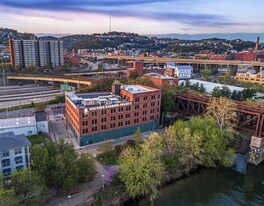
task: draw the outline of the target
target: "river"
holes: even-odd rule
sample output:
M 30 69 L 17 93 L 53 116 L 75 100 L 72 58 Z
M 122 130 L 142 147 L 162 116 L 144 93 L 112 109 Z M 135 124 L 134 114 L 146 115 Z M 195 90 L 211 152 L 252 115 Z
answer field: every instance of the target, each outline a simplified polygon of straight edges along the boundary
M 179 180 L 172 184 L 162 189 L 159 197 L 154 204 L 156 206 L 264 206 L 264 163 L 258 166 L 247 165 L 246 171 L 245 175 L 234 170 L 221 167 L 213 169 L 202 169 L 199 173 L 183 179 Z M 144 199 L 139 202 L 138 206 L 145 206 L 150 205 L 147 199 Z

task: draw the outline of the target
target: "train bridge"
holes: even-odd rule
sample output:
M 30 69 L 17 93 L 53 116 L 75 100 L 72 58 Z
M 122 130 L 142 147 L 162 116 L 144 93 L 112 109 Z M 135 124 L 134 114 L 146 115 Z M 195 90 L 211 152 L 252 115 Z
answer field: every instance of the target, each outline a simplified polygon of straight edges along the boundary
M 263 138 L 264 140 L 264 107 L 262 106 L 254 105 L 246 103 L 238 102 L 236 102 L 237 106 L 237 115 L 236 128 L 240 130 L 248 132 L 256 137 Z M 185 94 L 181 93 L 183 94 L 177 94 L 176 99 L 176 111 L 183 114 L 188 115 L 202 115 L 206 112 L 206 108 L 209 103 L 210 103 L 212 97 L 203 95 L 186 93 Z
M 264 106 L 254 105 L 240 102 L 236 102 L 237 108 L 236 106 L 237 113 L 236 128 L 240 130 L 248 132 L 252 135 L 251 139 L 248 162 L 252 164 L 257 165 L 264 161 Z M 207 105 L 209 104 L 212 98 L 208 96 L 196 94 L 192 94 L 177 94 L 176 99 L 176 108 L 177 112 L 187 115 L 201 115 L 205 114 Z

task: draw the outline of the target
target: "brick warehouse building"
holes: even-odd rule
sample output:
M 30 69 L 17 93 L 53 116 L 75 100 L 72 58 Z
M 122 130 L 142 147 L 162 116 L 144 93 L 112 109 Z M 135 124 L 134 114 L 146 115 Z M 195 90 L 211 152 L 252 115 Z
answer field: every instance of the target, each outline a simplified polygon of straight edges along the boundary
M 140 85 L 123 85 L 117 84 L 112 86 L 112 92 L 80 94 L 75 94 L 72 92 L 66 92 L 66 109 L 67 125 L 71 128 L 80 146 L 91 144 L 103 141 L 107 139 L 113 139 L 134 134 L 138 127 L 140 128 L 142 132 L 158 128 L 160 116 L 161 94 L 161 90 Z

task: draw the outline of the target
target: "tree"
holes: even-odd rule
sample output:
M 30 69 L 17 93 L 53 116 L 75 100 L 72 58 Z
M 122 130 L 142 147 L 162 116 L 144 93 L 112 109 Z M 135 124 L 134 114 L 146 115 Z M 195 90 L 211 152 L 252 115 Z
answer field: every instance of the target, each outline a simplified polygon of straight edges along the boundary
M 207 81 L 208 77 L 212 74 L 212 71 L 209 69 L 204 69 L 201 71 L 202 75 L 202 79 L 206 81 Z
M 39 111 L 45 111 L 46 105 L 46 103 L 44 102 L 39 102 L 41 103 L 37 103 L 36 106 L 36 110 Z
M 135 133 L 134 138 L 136 147 L 139 147 L 141 143 L 141 132 L 140 127 L 138 127 Z
M 154 86 L 153 82 L 151 80 L 144 77 L 137 77 L 133 82 L 133 80 L 129 82 L 136 84 L 144 85 L 147 86 L 151 86 L 149 87 Z
M 14 189 L 14 191 L 18 199 L 26 203 L 24 204 L 27 205 L 32 201 L 33 202 L 37 202 L 42 195 L 46 194 L 47 190 L 47 187 L 42 177 L 35 171 L 31 171 L 27 168 L 25 168 L 25 169 L 17 171 L 16 171 L 11 175 L 12 185 Z
M 237 118 L 236 107 L 237 107 L 236 103 L 229 99 L 222 97 L 218 98 L 212 98 L 211 102 L 210 103 L 207 107 L 207 115 L 213 118 L 216 122 L 221 131 L 225 127 L 229 127 L 233 125 L 233 122 L 235 122 Z
M 166 114 L 170 112 L 174 112 L 176 107 L 175 99 L 176 95 L 176 93 L 172 90 L 165 92 L 162 93 L 161 106 L 161 111 L 166 113 L 164 114 Z
M 79 183 L 91 181 L 96 173 L 95 166 L 95 162 L 93 157 L 89 154 L 81 154 L 81 155 L 77 160 L 76 164 L 78 171 L 78 175 L 77 175 Z
M 198 91 L 202 93 L 205 93 L 206 92 L 206 88 L 205 88 L 203 83 L 201 83 L 199 88 Z
M 0 187 L 0 205 L 3 206 L 17 206 L 18 204 L 18 199 L 16 197 L 13 189 L 4 189 Z
M 149 195 L 150 197 L 151 204 L 153 204 L 154 199 L 158 196 L 158 191 L 157 187 L 161 184 L 164 177 L 165 172 L 165 168 L 160 158 L 162 150 L 159 145 L 154 143 L 160 142 L 159 135 L 154 134 L 141 145 L 141 150 L 135 150 L 130 147 L 126 148 L 123 153 L 124 154 L 120 161 L 120 178 L 125 185 L 127 191 L 133 198 L 142 195 Z

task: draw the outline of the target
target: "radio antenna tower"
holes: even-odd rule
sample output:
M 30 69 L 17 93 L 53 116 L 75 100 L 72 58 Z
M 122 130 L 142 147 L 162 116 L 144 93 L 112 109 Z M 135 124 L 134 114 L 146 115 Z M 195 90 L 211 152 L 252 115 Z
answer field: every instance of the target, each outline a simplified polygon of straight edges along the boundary
M 111 32 L 112 26 L 111 14 L 110 13 L 109 26 L 109 32 Z

